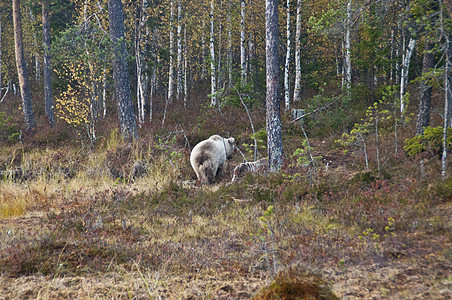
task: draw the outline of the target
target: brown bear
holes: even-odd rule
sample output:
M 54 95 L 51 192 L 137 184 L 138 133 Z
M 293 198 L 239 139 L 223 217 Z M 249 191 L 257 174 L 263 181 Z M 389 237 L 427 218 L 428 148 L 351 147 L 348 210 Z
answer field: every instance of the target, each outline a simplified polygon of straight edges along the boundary
M 224 138 L 218 135 L 212 135 L 209 139 L 202 141 L 195 146 L 192 151 L 190 157 L 190 162 L 199 180 L 203 183 L 212 184 L 214 179 L 217 174 L 219 167 L 223 166 L 226 160 L 231 158 L 234 150 L 234 145 L 235 141 L 234 138 Z

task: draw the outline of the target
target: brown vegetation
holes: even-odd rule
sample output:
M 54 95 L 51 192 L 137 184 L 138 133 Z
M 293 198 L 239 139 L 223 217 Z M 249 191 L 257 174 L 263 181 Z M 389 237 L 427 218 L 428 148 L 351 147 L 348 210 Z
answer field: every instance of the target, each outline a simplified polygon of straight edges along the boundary
M 4 175 L 0 187 L 0 239 L 0 298 L 11 299 L 103 298 L 244 299 L 292 290 L 305 294 L 307 285 L 312 293 L 332 293 L 341 298 L 418 298 L 443 299 L 451 296 L 450 245 L 452 180 L 439 180 L 439 163 L 435 157 L 424 157 L 423 172 L 417 158 L 410 158 L 400 150 L 395 156 L 391 132 L 380 146 L 383 163 L 380 175 L 375 170 L 374 142 L 369 138 L 368 150 L 371 169 L 366 172 L 361 152 L 345 152 L 333 142 L 338 137 L 320 132 L 320 127 L 313 125 L 309 131 L 311 156 L 315 158 L 314 168 L 299 125 L 291 123 L 287 116 L 283 116 L 285 159 L 281 172 L 274 174 L 245 173 L 239 181 L 229 185 L 234 167 L 243 161 L 238 153 L 213 186 L 197 186 L 189 161 L 190 148 L 213 133 L 235 136 L 239 148 L 252 160 L 244 144 L 252 145 L 251 132 L 245 111 L 233 107 L 223 108 L 222 113 L 208 108 L 209 112 L 193 118 L 176 106 L 168 115 L 166 126 L 146 124 L 141 130 L 141 138 L 132 144 L 122 142 L 117 131 L 107 127 L 96 145 L 77 145 L 77 141 L 49 143 L 53 137 L 40 135 L 22 143 L 3 145 L 0 150 L 0 170 L 21 170 L 21 176 Z M 263 128 L 262 110 L 258 107 L 252 111 L 256 129 Z M 399 132 L 401 138 L 409 136 L 412 124 Z M 50 136 L 63 137 L 57 123 Z M 224 132 L 214 132 L 213 127 L 224 128 Z M 287 271 L 274 276 L 274 269 Z M 273 208 L 271 215 L 267 213 L 270 204 Z M 259 149 L 261 158 L 266 150 Z M 46 138 L 47 147 L 40 142 Z

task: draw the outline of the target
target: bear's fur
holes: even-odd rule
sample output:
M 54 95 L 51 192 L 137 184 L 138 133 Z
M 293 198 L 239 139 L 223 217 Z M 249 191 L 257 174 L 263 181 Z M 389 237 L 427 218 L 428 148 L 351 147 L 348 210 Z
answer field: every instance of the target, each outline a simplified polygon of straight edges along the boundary
M 219 167 L 223 166 L 226 160 L 231 158 L 234 150 L 234 145 L 235 141 L 234 138 L 223 138 L 218 135 L 212 135 L 209 139 L 202 141 L 195 146 L 192 151 L 190 157 L 190 162 L 199 180 L 203 183 L 207 183 L 212 184 L 214 179 L 217 174 Z
M 264 174 L 268 172 L 269 163 L 268 158 L 262 158 L 258 160 L 253 162 L 248 162 L 242 163 L 238 165 L 234 168 L 233 175 L 233 179 L 232 177 L 231 183 L 236 183 L 239 179 L 239 178 L 243 177 L 246 172 L 249 172 L 257 174 L 259 173 Z

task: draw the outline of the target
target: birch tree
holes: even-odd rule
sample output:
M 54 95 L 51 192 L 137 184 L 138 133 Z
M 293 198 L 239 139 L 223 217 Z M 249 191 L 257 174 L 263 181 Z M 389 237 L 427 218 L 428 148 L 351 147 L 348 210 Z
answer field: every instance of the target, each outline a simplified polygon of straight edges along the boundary
M 232 27 L 231 14 L 232 0 L 229 0 L 229 3 L 227 15 L 227 33 L 228 39 L 227 54 L 227 58 L 228 78 L 229 76 L 228 82 L 229 88 L 232 88 L 233 84 L 232 60 Z
M 411 57 L 415 48 L 416 40 L 414 37 L 411 37 L 405 53 L 403 55 L 402 62 L 402 66 L 400 80 L 400 109 L 401 113 L 404 113 L 405 109 L 405 99 L 406 87 L 408 82 L 409 68 L 411 60 Z
M 108 8 L 109 18 L 110 34 L 112 39 L 114 56 L 113 63 L 113 72 L 115 83 L 116 94 L 120 126 L 120 130 L 124 138 L 130 140 L 138 137 L 137 127 L 135 117 L 131 95 L 129 74 L 126 61 L 127 53 L 124 37 L 124 26 L 123 9 L 121 0 L 108 0 Z
M 286 38 L 287 44 L 286 51 L 286 55 L 284 71 L 284 78 L 285 100 L 285 109 L 289 111 L 290 105 L 290 90 L 289 75 L 289 71 L 291 55 L 291 42 L 290 37 L 291 39 L 290 18 L 290 0 L 287 0 L 287 6 L 286 10 L 287 14 L 286 27 Z
M 1 103 L 3 98 L 2 97 L 2 53 L 1 49 L 2 41 L 2 30 L 1 25 L 2 21 L 1 14 L 0 15 L 0 103 Z
M 144 67 L 143 68 L 144 55 L 142 47 L 143 42 L 143 31 L 146 19 L 147 0 L 142 0 L 139 10 L 139 20 L 137 25 L 135 47 L 136 58 L 137 78 L 137 88 L 138 116 L 138 120 L 139 124 L 143 124 L 145 119 L 145 88 Z
M 253 30 L 251 29 L 255 27 L 254 26 L 249 26 L 248 29 L 248 57 L 246 61 L 247 61 L 247 79 L 248 77 L 251 83 L 253 81 L 254 71 L 253 69 L 254 55 Z M 249 24 L 255 24 L 255 20 L 253 12 L 253 1 L 249 0 L 248 5 Z
M 243 87 L 246 83 L 247 77 L 246 54 L 245 33 L 245 14 L 246 4 L 245 0 L 241 0 L 241 11 L 240 42 L 240 55 L 241 77 L 241 83 Z
M 445 37 L 446 41 L 445 46 L 445 60 L 446 58 L 444 69 L 444 109 L 443 132 L 443 148 L 441 162 L 441 174 L 444 181 L 446 175 L 447 161 L 448 151 L 447 132 L 450 125 L 450 116 L 449 116 L 451 108 L 450 109 L 451 103 L 452 93 L 450 89 L 450 37 L 446 33 Z
M 210 17 L 210 55 L 211 77 L 211 94 L 212 96 L 210 105 L 215 107 L 217 103 L 216 98 L 216 79 L 215 62 L 214 31 L 214 0 L 211 0 Z
M 219 11 L 220 11 L 219 15 L 218 28 L 218 57 L 217 61 L 218 61 L 216 69 L 217 71 L 217 84 L 221 89 L 222 81 L 222 66 L 221 62 L 222 58 L 222 51 L 221 53 L 222 45 L 222 8 L 223 2 L 220 0 L 220 6 Z
M 53 127 L 55 121 L 54 118 L 54 108 L 52 96 L 52 81 L 51 77 L 50 44 L 50 36 L 49 13 L 49 4 L 48 0 L 42 0 L 42 15 L 43 37 L 43 66 L 44 86 L 45 108 L 45 114 L 49 123 Z
M 296 102 L 301 100 L 301 20 L 302 22 L 301 15 L 301 8 L 302 0 L 297 0 L 297 11 L 296 22 L 295 45 L 295 75 L 294 94 L 293 101 Z
M 445 41 L 444 51 L 445 55 L 444 74 L 444 109 L 443 132 L 443 148 L 441 162 L 441 173 L 443 180 L 446 178 L 447 161 L 448 151 L 449 151 L 447 137 L 448 139 L 448 128 L 450 127 L 451 117 L 452 92 L 450 88 L 450 83 L 451 51 L 452 51 L 450 43 L 451 43 L 451 37 L 450 33 L 446 32 L 445 26 L 445 18 L 444 5 L 442 5 L 442 1 L 440 1 L 440 27 L 441 35 Z
M 168 96 L 167 98 L 168 102 L 172 102 L 173 100 L 174 86 L 174 69 L 173 62 L 174 50 L 174 46 L 173 19 L 174 1 L 172 0 L 170 2 L 170 10 L 169 31 L 170 29 L 169 36 L 169 65 L 168 86 Z M 165 111 L 166 113 L 166 108 Z
M 266 18 L 266 81 L 267 85 L 266 98 L 266 117 L 267 139 L 269 162 L 270 171 L 277 171 L 281 168 L 283 154 L 282 133 L 279 96 L 279 57 L 278 52 L 279 48 L 278 33 L 278 0 L 266 0 L 266 10 L 265 14 Z
M 181 99 L 183 92 L 183 77 L 182 73 L 183 69 L 182 64 L 182 11 L 181 2 L 182 1 L 178 0 L 178 5 L 177 26 L 177 67 L 176 65 L 177 71 L 177 99 Z
M 345 85 L 348 93 L 349 93 L 351 82 L 351 54 L 350 50 L 351 46 L 350 38 L 351 24 L 351 0 L 348 0 L 347 4 L 346 15 L 346 19 L 345 40 L 345 60 L 344 69 Z
M 188 99 L 188 55 L 187 36 L 187 27 L 185 23 L 184 25 L 184 107 L 187 107 Z
M 15 48 L 15 52 L 16 66 L 18 75 L 21 94 L 22 102 L 22 108 L 24 117 L 25 125 L 25 130 L 28 132 L 33 130 L 35 124 L 32 105 L 31 92 L 29 81 L 28 71 L 25 59 L 23 47 L 22 30 L 22 24 L 20 12 L 20 0 L 12 0 L 13 14 L 14 32 Z

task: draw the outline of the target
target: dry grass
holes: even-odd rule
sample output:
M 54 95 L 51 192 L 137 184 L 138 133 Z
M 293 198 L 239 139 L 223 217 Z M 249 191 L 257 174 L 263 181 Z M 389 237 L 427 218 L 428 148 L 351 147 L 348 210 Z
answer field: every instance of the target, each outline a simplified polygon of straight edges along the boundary
M 25 176 L 21 178 L 4 178 L 0 185 L 0 298 L 19 299 L 103 298 L 122 299 L 249 299 L 271 283 L 274 265 L 280 271 L 297 264 L 304 267 L 289 272 L 311 275 L 311 269 L 317 270 L 315 278 L 287 283 L 286 287 L 308 283 L 312 288 L 332 286 L 332 290 L 338 297 L 357 298 L 412 298 L 411 296 L 438 298 L 450 296 L 450 245 L 452 181 L 440 182 L 434 179 L 420 179 L 413 164 L 406 168 L 406 175 L 388 179 L 371 172 L 361 172 L 343 162 L 347 159 L 328 149 L 316 149 L 330 159 L 336 159 L 328 171 L 320 161 L 317 176 L 312 178 L 304 167 L 287 163 L 279 174 L 246 176 L 235 185 L 225 185 L 230 180 L 228 169 L 214 186 L 199 186 L 194 183 L 186 149 L 169 142 L 141 141 L 133 145 L 124 144 L 114 133 L 99 144 L 97 149 L 84 151 L 75 148 L 26 150 L 16 146 L 0 152 L 1 169 L 23 168 Z M 262 220 L 269 205 L 273 206 L 274 213 Z M 425 168 L 433 173 L 437 170 L 432 162 Z M 141 174 L 134 171 L 137 164 L 144 170 Z

